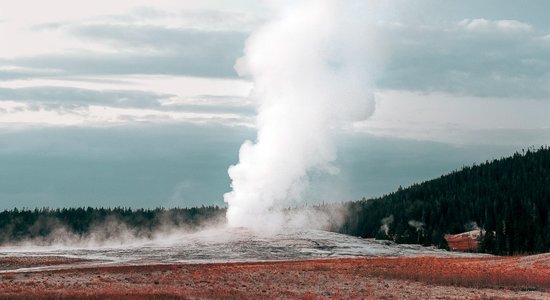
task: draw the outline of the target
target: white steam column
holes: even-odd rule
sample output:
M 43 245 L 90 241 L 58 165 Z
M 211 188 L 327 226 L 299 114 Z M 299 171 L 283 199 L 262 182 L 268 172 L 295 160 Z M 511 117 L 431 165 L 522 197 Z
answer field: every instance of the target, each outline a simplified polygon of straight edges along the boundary
M 340 125 L 344 122 L 364 119 L 372 114 L 374 107 L 369 78 L 369 45 L 373 31 L 363 22 L 357 22 L 361 15 L 355 11 L 358 1 L 326 0 L 269 1 L 274 11 L 274 18 L 253 33 L 246 42 L 245 55 L 237 61 L 235 68 L 241 76 L 250 76 L 254 81 L 253 97 L 257 106 L 257 141 L 244 141 L 240 149 L 238 163 L 227 170 L 232 181 L 232 191 L 224 195 L 224 201 L 228 203 L 227 219 L 230 226 L 239 227 L 276 227 L 284 225 L 285 219 L 276 210 L 301 200 L 301 194 L 307 186 L 308 171 L 339 172 L 331 163 L 336 159 L 336 150 L 331 137 L 331 129 Z

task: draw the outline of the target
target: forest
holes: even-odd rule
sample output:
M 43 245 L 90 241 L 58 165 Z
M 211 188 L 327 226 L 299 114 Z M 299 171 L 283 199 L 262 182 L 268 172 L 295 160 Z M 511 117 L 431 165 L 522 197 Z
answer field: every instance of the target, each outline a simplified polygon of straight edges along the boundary
M 446 249 L 445 234 L 454 234 L 480 228 L 484 234 L 481 241 L 481 251 L 501 255 L 508 255 L 550 252 L 550 148 L 542 147 L 516 153 L 510 157 L 493 160 L 477 165 L 469 166 L 432 180 L 410 186 L 378 198 L 347 203 L 349 211 L 348 218 L 338 230 L 343 233 L 359 236 L 393 240 L 398 243 L 411 243 L 437 246 Z
M 177 208 L 135 209 L 118 207 L 114 208 L 73 208 L 51 209 L 47 208 L 37 209 L 21 209 L 5 210 L 0 213 L 0 245 L 27 240 L 47 237 L 61 229 L 76 236 L 84 236 L 93 231 L 102 231 L 101 238 L 112 238 L 109 234 L 116 235 L 125 230 L 136 236 L 149 237 L 157 231 L 176 228 L 192 230 L 224 218 L 226 209 L 215 206 L 203 206 L 188 208 Z
M 398 243 L 409 243 L 446 248 L 444 234 L 453 234 L 480 228 L 483 233 L 480 251 L 501 255 L 530 254 L 550 251 L 550 148 L 543 147 L 516 153 L 512 156 L 465 167 L 438 178 L 407 187 L 377 198 L 343 203 L 322 205 L 314 208 L 320 211 L 332 211 L 344 208 L 348 215 L 341 224 L 330 226 L 332 231 L 362 237 L 392 240 Z M 194 229 L 210 222 L 223 220 L 226 209 L 218 206 L 204 206 L 194 208 L 148 209 L 108 208 L 16 209 L 0 211 L 0 245 L 47 236 L 61 227 L 76 235 L 84 235 L 104 224 L 116 220 L 116 226 L 122 225 L 141 236 L 151 235 L 156 230 L 168 227 Z

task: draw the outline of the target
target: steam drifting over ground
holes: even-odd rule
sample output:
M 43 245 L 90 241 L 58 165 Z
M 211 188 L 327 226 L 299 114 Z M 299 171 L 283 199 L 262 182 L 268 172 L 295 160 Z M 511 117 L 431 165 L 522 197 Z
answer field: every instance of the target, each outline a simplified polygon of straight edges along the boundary
M 158 210 L 150 211 L 142 210 L 134 211 L 118 209 L 113 210 L 97 209 L 72 209 L 64 212 L 44 210 L 40 213 L 36 211 L 24 211 L 20 213 L 4 214 L 9 223 L 3 225 L 4 230 L 0 231 L 0 253 L 4 247 L 19 249 L 34 248 L 43 249 L 85 249 L 119 247 L 130 247 L 144 245 L 162 245 L 169 244 L 194 237 L 202 237 L 214 240 L 221 237 L 221 242 L 227 241 L 226 235 L 238 238 L 237 234 L 241 232 L 246 233 L 242 228 L 229 228 L 225 217 L 226 209 L 212 208 Z M 317 220 L 308 224 L 308 229 L 329 230 L 335 231 L 342 223 L 347 205 L 331 205 L 286 209 L 283 214 L 291 217 L 293 223 L 287 224 L 295 229 L 312 220 Z M 276 232 L 256 232 L 257 235 L 267 236 Z M 22 214 L 29 220 L 36 220 L 25 223 L 20 222 Z
M 245 56 L 238 60 L 235 66 L 240 75 L 253 77 L 254 85 L 252 94 L 257 106 L 257 137 L 255 142 L 245 140 L 240 150 L 238 164 L 231 166 L 228 171 L 232 181 L 232 191 L 223 196 L 228 206 L 227 218 L 229 226 L 237 227 L 241 226 L 273 231 L 289 222 L 288 217 L 281 213 L 280 209 L 300 202 L 303 193 L 308 185 L 308 176 L 316 172 L 337 174 L 339 169 L 332 164 L 336 158 L 336 149 L 331 136 L 331 129 L 347 122 L 365 119 L 373 113 L 374 103 L 369 82 L 369 73 L 374 65 L 368 54 L 373 44 L 374 34 L 365 18 L 352 17 L 360 1 L 313 0 L 269 2 L 274 12 L 272 20 L 254 32 L 246 42 Z M 291 216 L 290 223 L 299 226 L 311 222 L 312 218 Z
M 11 237 L 9 230 L 5 230 L 0 237 L 0 251 L 10 248 L 22 250 L 27 249 L 84 249 L 139 246 L 147 244 L 156 244 L 161 245 L 172 242 L 190 234 L 198 234 L 203 231 L 206 235 L 214 229 L 221 230 L 226 227 L 226 222 L 222 215 L 213 212 L 211 216 L 206 216 L 194 223 L 189 220 L 181 219 L 174 221 L 169 211 L 158 213 L 159 222 L 155 224 L 143 222 L 140 227 L 130 223 L 126 220 L 109 215 L 105 220 L 92 222 L 87 229 L 81 232 L 76 231 L 68 224 L 57 218 L 51 217 L 45 217 L 41 218 L 31 226 L 33 233 L 15 238 Z M 47 234 L 36 234 L 40 232 L 47 232 Z
M 204 263 L 223 262 L 312 259 L 317 258 L 405 256 L 480 257 L 484 255 L 477 254 L 456 253 L 438 249 L 423 247 L 419 245 L 399 245 L 389 241 L 380 241 L 364 239 L 320 230 L 300 230 L 277 233 L 261 233 L 242 228 L 229 229 L 225 227 L 219 228 L 212 227 L 198 232 L 174 232 L 168 235 L 158 235 L 151 239 L 135 239 L 124 244 L 103 242 L 100 247 L 96 244 L 82 244 L 39 246 L 28 245 L 22 246 L 0 247 L 0 256 L 16 258 L 33 257 L 62 257 L 76 259 L 75 263 L 81 265 L 83 260 L 90 260 L 88 265 L 107 265 L 130 264 L 146 265 L 164 263 Z M 69 261 L 66 265 L 53 267 L 49 266 L 15 270 L 10 267 L 5 268 L 0 265 L 0 274 L 12 271 L 29 271 L 45 269 L 69 268 L 75 265 Z

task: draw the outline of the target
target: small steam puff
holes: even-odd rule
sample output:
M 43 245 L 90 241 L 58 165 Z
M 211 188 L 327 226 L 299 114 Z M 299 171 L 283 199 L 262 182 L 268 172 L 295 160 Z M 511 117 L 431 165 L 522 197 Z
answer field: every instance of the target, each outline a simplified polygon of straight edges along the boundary
M 254 81 L 254 89 L 251 95 L 257 103 L 257 138 L 255 142 L 245 141 L 239 151 L 239 163 L 230 167 L 228 172 L 232 182 L 232 191 L 224 195 L 224 200 L 228 205 L 227 219 L 229 226 L 258 227 L 263 224 L 274 229 L 288 223 L 282 213 L 277 213 L 282 207 L 300 202 L 302 193 L 307 188 L 309 172 L 325 172 L 336 174 L 339 170 L 331 164 L 336 158 L 336 150 L 331 137 L 331 128 L 340 126 L 345 122 L 362 120 L 370 116 L 374 109 L 373 95 L 369 86 L 369 72 L 372 68 L 368 57 L 372 36 L 371 27 L 364 23 L 357 24 L 358 16 L 353 16 L 357 1 L 326 0 L 304 0 L 300 1 L 270 1 L 276 17 L 253 33 L 246 42 L 245 55 L 237 61 L 235 68 L 241 76 L 250 76 Z
M 394 218 L 393 214 L 388 217 L 383 218 L 381 221 L 380 231 L 384 233 L 387 236 L 389 236 L 389 232 L 391 224 L 394 222 Z

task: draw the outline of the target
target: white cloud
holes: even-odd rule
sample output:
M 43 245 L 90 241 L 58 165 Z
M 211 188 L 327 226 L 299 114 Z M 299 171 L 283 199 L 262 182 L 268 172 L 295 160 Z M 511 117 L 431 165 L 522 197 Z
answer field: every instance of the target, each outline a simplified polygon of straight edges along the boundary
M 366 121 L 355 123 L 353 130 L 367 132 L 375 135 L 386 136 L 460 144 L 478 143 L 517 144 L 521 143 L 534 144 L 542 143 L 545 136 L 538 134 L 543 131 L 550 132 L 550 120 L 547 116 L 550 109 L 550 102 L 541 100 L 523 99 L 509 99 L 482 97 L 462 96 L 440 93 L 421 93 L 397 91 L 378 91 L 376 98 L 376 110 L 373 116 Z M 499 132 L 498 136 L 493 133 Z
M 476 19 L 464 19 L 457 24 L 461 27 L 471 31 L 479 31 L 484 32 L 491 31 L 512 32 L 510 33 L 527 32 L 533 29 L 531 25 L 527 23 L 522 22 L 515 20 L 491 20 L 480 18 Z
M 205 9 L 194 10 L 167 11 L 154 8 L 145 7 L 133 9 L 131 13 L 101 16 L 77 25 L 111 25 L 156 26 L 174 29 L 179 28 L 191 29 L 209 31 L 250 31 L 257 26 L 263 21 L 263 17 L 259 14 L 245 11 Z M 60 27 L 70 27 L 78 24 L 70 23 L 65 23 Z
M 139 108 L 121 108 L 106 106 L 93 105 L 86 107 L 78 107 L 74 109 L 54 109 L 36 108 L 31 105 L 9 101 L 0 101 L 0 126 L 26 125 L 57 126 L 103 126 L 116 125 L 140 122 L 151 123 L 181 123 L 204 124 L 216 124 L 226 126 L 253 127 L 253 118 L 233 113 L 215 112 L 164 111 L 159 109 Z
M 0 66 L 0 72 L 4 71 L 9 72 L 17 73 L 38 74 L 58 74 L 62 73 L 62 70 L 58 69 L 46 68 L 37 68 L 25 67 L 13 65 L 2 65 L 4 66 Z
M 378 88 L 397 89 L 413 91 L 450 93 L 458 95 L 467 95 L 510 98 L 532 98 L 549 99 L 550 91 L 550 76 L 548 44 L 541 38 L 538 30 L 532 29 L 528 25 L 509 20 L 491 21 L 484 19 L 471 20 L 466 18 L 460 25 L 453 24 L 433 26 L 412 25 L 404 26 L 385 26 L 381 28 L 385 40 L 388 55 L 382 72 L 376 72 Z
M 64 21 L 90 19 L 100 16 L 119 15 L 130 13 L 138 9 L 153 7 L 160 11 L 172 12 L 206 10 L 208 9 L 227 10 L 231 9 L 241 11 L 253 10 L 260 6 L 253 1 L 239 1 L 239 3 L 229 3 L 225 1 L 216 0 L 194 1 L 160 0 L 123 0 L 111 1 L 101 0 L 93 1 L 55 0 L 45 1 L 23 0 L 15 1 L 1 0 L 0 4 L 2 8 L 0 12 L 0 20 L 9 21 L 20 20 L 39 23 L 55 21 Z

